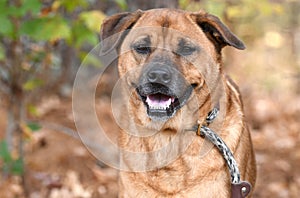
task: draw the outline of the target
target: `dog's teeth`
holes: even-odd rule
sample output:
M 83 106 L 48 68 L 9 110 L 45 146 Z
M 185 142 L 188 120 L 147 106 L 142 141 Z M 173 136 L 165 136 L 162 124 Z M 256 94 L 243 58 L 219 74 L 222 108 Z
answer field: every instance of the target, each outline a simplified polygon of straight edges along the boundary
M 156 109 L 165 110 L 169 107 L 163 106 L 149 106 L 150 109 Z
M 165 110 L 170 107 L 171 104 L 174 99 L 173 97 L 170 97 L 166 100 L 164 100 L 160 99 L 156 100 L 148 96 L 147 97 L 146 102 L 148 105 L 150 109 L 156 109 Z

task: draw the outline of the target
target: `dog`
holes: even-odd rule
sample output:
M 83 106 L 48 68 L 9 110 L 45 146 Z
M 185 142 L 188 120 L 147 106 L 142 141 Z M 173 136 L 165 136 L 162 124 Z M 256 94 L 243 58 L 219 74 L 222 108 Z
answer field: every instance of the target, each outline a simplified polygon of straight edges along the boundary
M 241 179 L 246 180 L 254 187 L 256 178 L 256 171 L 255 158 L 250 134 L 244 117 L 242 100 L 237 87 L 234 83 L 224 72 L 222 66 L 222 47 L 231 46 L 241 50 L 245 49 L 243 42 L 234 35 L 216 16 L 209 14 L 204 11 L 194 12 L 163 8 L 144 11 L 139 10 L 131 13 L 121 13 L 108 17 L 102 24 L 100 35 L 102 41 L 101 54 L 108 54 L 112 51 L 118 54 L 118 70 L 124 92 L 124 109 L 122 109 L 120 118 L 124 124 L 118 140 L 121 152 L 120 159 L 121 166 L 119 181 L 119 197 L 231 197 L 230 175 L 224 159 L 217 149 L 209 144 L 205 138 L 201 138 L 190 130 L 196 125 L 201 126 L 205 124 L 207 116 L 213 108 L 219 108 L 219 114 L 209 127 L 216 131 L 228 146 L 234 155 L 241 173 Z

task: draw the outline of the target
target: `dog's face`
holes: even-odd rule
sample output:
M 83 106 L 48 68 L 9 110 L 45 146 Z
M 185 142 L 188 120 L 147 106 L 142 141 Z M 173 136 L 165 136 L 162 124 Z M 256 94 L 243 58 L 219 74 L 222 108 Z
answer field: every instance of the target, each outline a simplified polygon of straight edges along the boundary
M 118 66 L 120 77 L 125 79 L 126 85 L 131 95 L 129 101 L 135 121 L 144 126 L 151 122 L 176 120 L 180 113 L 184 109 L 190 112 L 192 117 L 206 103 L 211 103 L 210 99 L 211 93 L 219 81 L 221 69 L 221 50 L 225 45 L 230 45 L 240 49 L 244 48 L 243 43 L 234 36 L 216 17 L 207 14 L 203 12 L 195 13 L 164 9 L 157 9 L 144 12 L 140 11 L 133 13 L 127 13 L 113 16 L 105 21 L 102 27 L 102 40 L 112 34 L 126 30 L 128 31 L 114 37 L 103 46 L 103 51 L 109 51 L 113 45 L 119 52 Z M 185 113 L 180 116 L 186 116 Z
M 141 28 L 140 31 L 134 31 L 125 38 L 121 50 L 130 51 L 124 55 L 120 61 L 120 75 L 128 74 L 128 85 L 136 89 L 136 92 L 139 98 L 143 103 L 148 117 L 155 121 L 166 120 L 174 116 L 178 110 L 186 104 L 191 96 L 194 89 L 202 86 L 202 82 L 201 74 L 195 70 L 192 75 L 187 75 L 188 71 L 192 72 L 191 60 L 199 56 L 201 46 L 186 37 L 180 32 L 175 31 L 172 27 L 160 27 L 151 23 L 151 31 L 144 32 L 146 28 Z M 124 62 L 124 61 L 132 60 L 130 65 Z M 140 26 L 137 23 L 137 28 Z

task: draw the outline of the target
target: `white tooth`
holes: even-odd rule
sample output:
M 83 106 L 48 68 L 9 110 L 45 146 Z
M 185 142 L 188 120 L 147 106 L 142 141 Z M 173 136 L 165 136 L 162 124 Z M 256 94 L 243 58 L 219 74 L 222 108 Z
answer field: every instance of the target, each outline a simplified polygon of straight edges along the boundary
M 172 98 L 169 98 L 167 103 L 167 107 L 170 106 L 171 102 L 172 102 Z
M 170 99 L 164 104 L 152 104 L 148 102 L 147 102 L 149 106 L 150 109 L 155 109 L 166 110 L 171 104 L 171 99 Z

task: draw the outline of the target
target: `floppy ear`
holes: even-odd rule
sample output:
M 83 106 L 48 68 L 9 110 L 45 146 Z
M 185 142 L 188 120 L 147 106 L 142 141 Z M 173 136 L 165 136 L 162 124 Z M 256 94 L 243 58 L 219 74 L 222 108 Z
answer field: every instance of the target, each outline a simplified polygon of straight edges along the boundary
M 129 29 L 133 26 L 143 13 L 143 11 L 139 10 L 136 11 L 131 13 L 127 12 L 116 14 L 105 19 L 103 23 L 102 24 L 100 32 L 101 48 L 101 54 L 105 54 L 111 50 L 118 47 L 119 46 L 122 39 L 125 36 L 126 32 L 122 33 L 122 31 Z
M 220 20 L 219 18 L 213 15 L 207 13 L 203 11 L 199 11 L 201 12 L 193 13 L 191 15 L 192 19 L 195 21 L 207 36 L 215 45 L 220 50 L 227 45 L 232 46 L 238 49 L 242 50 L 246 48 L 243 42 L 236 37 L 229 29 L 229 28 L 224 25 Z

